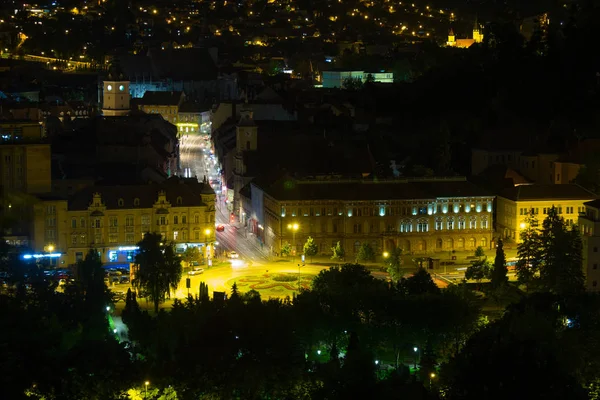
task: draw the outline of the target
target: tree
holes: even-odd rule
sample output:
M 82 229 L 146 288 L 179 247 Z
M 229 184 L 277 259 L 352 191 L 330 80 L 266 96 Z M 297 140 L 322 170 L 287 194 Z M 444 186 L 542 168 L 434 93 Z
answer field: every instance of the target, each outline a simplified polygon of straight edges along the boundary
M 578 293 L 584 290 L 584 278 L 582 265 L 583 259 L 582 253 L 583 245 L 577 226 L 568 227 L 563 218 L 559 216 L 556 208 L 552 207 L 542 225 L 542 229 L 539 235 L 543 252 L 543 266 L 540 270 L 540 282 L 545 289 L 562 295 Z
M 159 304 L 165 301 L 166 297 L 172 290 L 176 290 L 178 284 L 181 278 L 182 272 L 180 261 L 176 256 L 172 245 L 163 243 L 162 236 L 159 234 L 147 233 L 142 240 L 138 243 L 139 251 L 135 258 L 135 262 L 137 266 L 137 270 L 133 285 L 139 290 L 143 290 L 153 302 L 155 312 L 158 313 Z
M 317 244 L 311 236 L 309 236 L 306 241 L 303 247 L 305 255 L 311 257 L 311 264 L 312 262 L 312 257 L 317 254 L 318 250 L 318 246 Z
M 345 252 L 342 246 L 340 241 L 338 241 L 335 246 L 331 248 L 332 253 L 333 253 L 331 258 L 332 260 L 343 261 L 345 257 Z
M 355 78 L 349 77 L 344 80 L 342 85 L 343 89 L 355 91 L 355 90 L 359 90 L 363 88 L 363 83 L 361 79 L 359 78 Z
M 292 250 L 291 247 L 290 243 L 286 242 L 285 242 L 281 248 L 281 250 L 280 252 L 282 257 L 288 257 L 291 253 Z
M 408 278 L 402 278 L 398 283 L 396 287 L 398 291 L 405 295 L 421 295 L 429 293 L 432 294 L 439 294 L 440 290 L 433 280 L 427 269 L 420 267 L 415 274 Z
M 520 283 L 530 287 L 538 282 L 538 276 L 542 262 L 542 255 L 543 251 L 539 233 L 537 231 L 538 222 L 534 215 L 529 214 L 523 224 L 523 229 L 520 234 L 521 241 L 517 247 L 517 253 L 518 259 L 516 265 L 516 271 L 518 279 Z
M 480 246 L 478 246 L 475 251 L 474 254 L 475 256 L 480 258 L 485 256 L 485 252 L 483 248 Z
M 206 283 L 201 281 L 199 285 L 199 300 L 204 302 L 209 300 L 209 292 L 208 287 Z
M 373 84 L 375 83 L 375 79 L 373 75 L 370 73 L 368 73 L 366 79 L 365 84 Z
M 493 288 L 496 289 L 504 285 L 508 282 L 507 273 L 506 257 L 503 248 L 503 241 L 499 238 L 496 250 L 496 254 L 494 262 L 494 266 L 490 274 L 491 283 Z
M 397 282 L 402 278 L 403 274 L 401 269 L 403 264 L 402 258 L 402 249 L 398 247 L 394 247 L 396 248 L 391 249 L 386 259 L 385 260 L 385 264 L 392 280 L 392 281 Z
M 467 269 L 465 273 L 465 278 L 469 280 L 475 280 L 479 283 L 483 279 L 489 277 L 490 265 L 486 258 L 475 261 L 474 260 Z
M 185 250 L 182 256 L 182 260 L 188 264 L 188 266 L 193 262 L 198 262 L 202 257 L 198 248 L 199 247 L 196 247 L 188 246 Z
M 358 263 L 360 262 L 371 261 L 375 259 L 375 254 L 373 248 L 367 243 L 363 243 L 360 247 L 358 252 L 356 256 L 356 262 Z

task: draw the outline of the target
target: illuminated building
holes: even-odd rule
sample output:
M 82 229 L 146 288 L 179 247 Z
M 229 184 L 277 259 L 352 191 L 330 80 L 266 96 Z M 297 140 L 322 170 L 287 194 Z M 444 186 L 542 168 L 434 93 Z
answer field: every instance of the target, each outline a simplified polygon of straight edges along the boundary
M 184 179 L 172 178 L 161 184 L 118 186 L 98 186 L 82 189 L 68 199 L 43 198 L 35 207 L 33 251 L 40 254 L 47 253 L 50 247 L 53 253 L 63 253 L 61 261 L 69 265 L 81 260 L 90 249 L 95 248 L 100 252 L 103 263 L 129 262 L 133 260 L 136 245 L 147 232 L 160 233 L 166 241 L 171 241 L 175 244 L 177 252 L 183 252 L 187 246 L 199 246 L 203 251 L 210 250 L 215 241 L 215 194 L 208 182 L 198 182 L 194 179 Z
M 103 83 L 102 110 L 102 114 L 105 116 L 119 117 L 128 115 L 130 112 L 130 104 L 129 81 L 123 74 L 118 65 L 113 65 L 106 80 Z
M 471 39 L 465 38 L 467 39 L 456 39 L 453 29 L 450 29 L 448 36 L 448 40 L 446 44 L 449 47 L 464 48 L 468 48 L 476 43 L 482 43 L 484 38 L 483 31 L 477 20 L 475 22 Z
M 586 288 L 591 291 L 600 291 L 600 224 L 600 200 L 595 200 L 584 203 L 584 211 L 579 214 L 578 224 L 582 234 L 582 240 L 583 248 L 582 252 L 583 258 L 583 270 L 586 277 Z
M 296 234 L 297 251 L 300 251 L 307 237 L 312 236 L 318 245 L 320 254 L 328 254 L 339 240 L 347 253 L 351 258 L 365 242 L 370 244 L 378 255 L 397 246 L 407 253 L 423 254 L 452 251 L 472 251 L 481 245 L 484 249 L 491 249 L 493 231 L 492 216 L 493 196 L 463 178 L 423 178 L 371 181 L 352 179 L 337 179 L 329 178 L 303 180 L 283 179 L 270 183 L 259 182 L 251 184 L 251 201 L 254 206 L 250 216 L 264 232 L 265 243 L 277 252 L 285 242 L 292 244 L 292 232 L 285 228 L 290 224 L 299 224 Z
M 185 99 L 184 92 L 178 91 L 164 92 L 146 91 L 143 98 L 137 100 L 136 102 L 140 110 L 148 114 L 158 114 L 162 116 L 164 120 L 176 126 L 179 121 L 178 115 L 180 107 Z
M 533 184 L 529 185 L 521 185 L 505 189 L 501 192 L 497 198 L 496 231 L 504 237 L 516 242 L 520 242 L 520 232 L 527 228 L 528 215 L 532 215 L 536 217 L 538 225 L 540 227 L 550 208 L 555 207 L 560 217 L 563 217 L 568 224 L 577 223 L 579 213 L 584 211 L 584 203 L 591 200 L 596 199 L 596 195 L 575 184 Z
M 323 71 L 322 82 L 323 88 L 343 88 L 345 79 L 357 79 L 364 83 L 365 83 L 370 75 L 373 77 L 373 81 L 377 83 L 393 83 L 394 79 L 393 72 L 381 71 L 377 72 L 353 71 L 343 70 L 332 70 L 328 71 Z

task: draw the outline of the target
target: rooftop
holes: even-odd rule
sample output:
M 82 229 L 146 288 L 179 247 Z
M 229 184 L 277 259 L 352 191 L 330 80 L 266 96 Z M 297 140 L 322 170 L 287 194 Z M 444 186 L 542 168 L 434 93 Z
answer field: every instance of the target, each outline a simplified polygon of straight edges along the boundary
M 458 197 L 494 197 L 490 193 L 461 177 L 454 177 L 450 178 L 417 178 L 397 180 L 321 180 L 301 181 L 290 179 L 281 179 L 266 187 L 262 187 L 264 191 L 276 199 L 282 201 L 307 200 L 334 200 L 357 201 L 376 201 L 422 199 L 432 199 Z
M 172 206 L 185 207 L 195 207 L 206 206 L 202 201 L 201 194 L 215 194 L 208 184 L 191 179 L 184 179 L 172 178 L 160 184 L 126 185 L 104 186 L 95 186 L 82 189 L 69 198 L 69 210 L 87 210 L 92 200 L 95 193 L 100 193 L 103 204 L 110 210 L 115 209 L 152 208 L 157 199 L 160 191 L 165 191 L 166 195 L 166 199 Z M 119 205 L 119 199 L 123 199 L 123 206 Z M 135 199 L 139 199 L 139 205 L 134 204 Z M 178 198 L 181 198 L 181 204 L 177 204 Z
M 548 200 L 589 200 L 598 198 L 595 194 L 576 184 L 528 184 L 517 186 L 503 190 L 499 196 L 515 201 Z

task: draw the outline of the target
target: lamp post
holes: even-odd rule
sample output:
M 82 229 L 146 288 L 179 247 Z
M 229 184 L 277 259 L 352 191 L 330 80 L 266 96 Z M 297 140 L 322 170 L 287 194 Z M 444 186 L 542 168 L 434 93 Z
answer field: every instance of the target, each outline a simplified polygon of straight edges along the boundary
M 294 224 L 288 224 L 288 229 L 292 231 L 293 239 L 293 246 L 292 251 L 293 259 L 295 259 L 296 248 L 295 235 L 299 228 L 299 225 L 296 223 L 292 223 Z
M 432 372 L 430 375 L 430 391 L 432 388 L 432 381 L 436 376 L 436 374 Z
M 209 252 L 209 243 L 208 241 L 210 233 L 211 235 L 211 230 L 207 228 L 204 232 L 205 234 L 205 240 L 206 258 L 206 263 L 208 266 Z
M 418 349 L 417 347 L 413 347 L 413 350 L 415 354 L 414 359 L 414 366 L 415 372 L 416 374 L 417 366 L 418 353 Z
M 145 387 L 145 397 L 147 400 L 147 390 L 150 383 L 149 381 L 145 381 L 144 383 Z

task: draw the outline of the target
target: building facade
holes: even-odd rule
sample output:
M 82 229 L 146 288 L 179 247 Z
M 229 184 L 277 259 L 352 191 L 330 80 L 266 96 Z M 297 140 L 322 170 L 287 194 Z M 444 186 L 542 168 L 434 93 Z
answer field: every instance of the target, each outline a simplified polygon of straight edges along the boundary
M 322 80 L 323 88 L 343 88 L 345 79 L 357 79 L 364 83 L 367 81 L 369 75 L 371 75 L 374 82 L 381 83 L 393 83 L 394 79 L 393 72 L 379 71 L 380 72 L 349 71 L 335 70 L 333 71 L 324 71 Z
M 559 215 L 569 224 L 576 224 L 580 213 L 585 211 L 584 203 L 597 198 L 594 194 L 579 186 L 574 184 L 555 185 L 551 184 L 534 184 L 530 185 L 520 185 L 505 190 L 497 197 L 496 218 L 496 230 L 504 239 L 508 238 L 516 242 L 520 242 L 520 232 L 526 228 L 529 216 L 533 215 L 537 219 L 540 226 L 550 209 L 555 207 Z
M 319 247 L 319 253 L 328 255 L 339 240 L 349 256 L 355 255 L 363 243 L 371 244 L 377 255 L 398 246 L 406 253 L 423 254 L 453 251 L 473 251 L 479 246 L 489 250 L 492 245 L 492 210 L 494 197 L 462 178 L 384 181 L 299 181 L 287 180 L 263 187 L 252 182 L 252 211 L 249 221 L 252 231 L 275 252 L 279 252 L 284 243 L 289 243 L 299 254 L 308 236 L 313 237 Z
M 132 262 L 136 249 L 136 245 L 147 232 L 160 233 L 166 241 L 174 242 L 177 252 L 183 252 L 187 246 L 199 246 L 206 257 L 211 257 L 215 238 L 215 195 L 208 182 L 201 182 L 173 178 L 160 185 L 147 185 L 92 187 L 81 190 L 69 199 L 44 199 L 34 207 L 34 221 L 33 250 L 37 253 L 61 253 L 61 263 L 71 265 L 82 259 L 92 247 L 98 250 L 104 263 Z
M 583 270 L 586 277 L 586 289 L 592 291 L 599 291 L 600 289 L 600 233 L 600 200 L 593 200 L 584 204 L 584 212 L 580 213 L 578 221 L 582 233 L 583 255 Z

